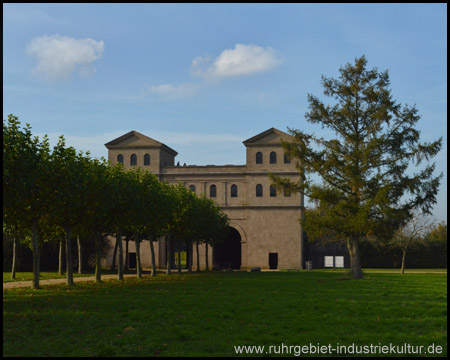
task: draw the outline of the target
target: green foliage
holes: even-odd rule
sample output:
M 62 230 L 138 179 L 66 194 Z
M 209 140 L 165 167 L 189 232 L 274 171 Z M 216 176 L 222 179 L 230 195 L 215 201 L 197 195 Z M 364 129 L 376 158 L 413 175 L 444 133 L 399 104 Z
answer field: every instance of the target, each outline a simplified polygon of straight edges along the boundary
M 222 212 L 219 206 L 212 199 L 208 199 L 204 196 L 198 197 L 192 192 L 188 190 L 182 185 L 178 183 L 173 189 L 176 199 L 177 206 L 173 214 L 173 218 L 170 230 L 173 237 L 177 239 L 182 239 L 190 241 L 208 242 L 210 244 L 221 241 L 226 234 L 228 228 L 229 220 L 226 214 Z
M 197 219 L 197 238 L 211 245 L 217 244 L 223 241 L 226 237 L 229 230 L 229 219 L 227 215 L 221 211 L 220 207 L 213 200 L 202 197 L 199 202 L 199 216 Z
M 43 216 L 48 208 L 49 204 L 48 193 L 49 195 L 49 185 L 48 181 L 49 169 L 49 157 L 50 153 L 48 139 L 46 135 L 41 142 L 38 137 L 33 137 L 31 131 L 31 127 L 27 124 L 24 129 L 20 129 L 20 123 L 17 117 L 12 114 L 8 116 L 8 122 L 3 121 L 3 201 L 4 221 L 9 225 L 15 224 L 19 222 L 31 222 Z
M 72 147 L 66 147 L 64 137 L 61 136 L 51 155 L 51 177 L 50 182 L 53 192 L 52 201 L 53 199 L 52 215 L 63 227 L 72 226 L 80 222 L 84 215 L 83 210 L 85 207 L 83 201 L 85 190 L 85 181 L 87 166 L 88 162 L 83 159 L 82 153 L 77 154 L 76 150 Z
M 438 224 L 427 234 L 426 234 L 425 238 L 427 242 L 439 244 L 440 243 L 447 243 L 447 224 L 444 222 L 442 222 Z

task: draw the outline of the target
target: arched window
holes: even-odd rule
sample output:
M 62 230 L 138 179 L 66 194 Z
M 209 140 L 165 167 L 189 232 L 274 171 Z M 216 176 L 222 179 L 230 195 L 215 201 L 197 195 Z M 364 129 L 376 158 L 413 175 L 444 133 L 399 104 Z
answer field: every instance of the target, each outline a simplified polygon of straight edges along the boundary
M 144 165 L 150 165 L 150 156 L 149 154 L 145 154 L 144 157 Z
M 211 185 L 210 188 L 210 197 L 212 198 L 214 197 L 215 199 L 216 195 L 216 185 Z
M 277 157 L 276 152 L 271 152 L 270 155 L 270 164 L 276 164 L 277 160 Z
M 276 197 L 277 195 L 276 191 L 276 187 L 274 185 L 270 185 L 270 197 Z
M 121 154 L 120 153 L 117 157 L 117 162 L 123 164 L 123 155 Z
M 261 152 L 257 152 L 256 155 L 256 164 L 262 164 L 263 162 L 263 157 Z
M 196 189 L 195 184 L 194 186 L 193 184 L 189 186 L 189 190 L 194 193 L 196 192 Z
M 290 164 L 291 162 L 287 154 L 285 152 L 284 157 L 284 163 L 286 164 Z
M 291 193 L 289 189 L 284 189 L 284 196 L 286 197 L 290 197 L 291 195 Z
M 238 195 L 238 190 L 237 185 L 233 184 L 231 187 L 231 197 L 237 197 Z
M 263 195 L 263 188 L 261 184 L 257 184 L 256 187 L 256 197 L 262 197 Z
M 136 166 L 137 164 L 137 156 L 134 154 L 132 154 L 130 158 L 130 165 L 132 166 Z

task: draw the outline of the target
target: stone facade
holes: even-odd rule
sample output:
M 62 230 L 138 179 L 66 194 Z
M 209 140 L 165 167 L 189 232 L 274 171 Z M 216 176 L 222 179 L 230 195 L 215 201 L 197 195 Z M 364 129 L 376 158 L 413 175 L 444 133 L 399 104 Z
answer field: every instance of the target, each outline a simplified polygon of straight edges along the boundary
M 126 169 L 136 165 L 153 173 L 161 180 L 166 180 L 172 184 L 182 183 L 186 188 L 190 188 L 198 194 L 205 194 L 208 198 L 215 194 L 210 192 L 213 185 L 216 189 L 216 196 L 212 197 L 220 206 L 230 219 L 230 227 L 236 230 L 235 240 L 227 239 L 238 243 L 233 249 L 239 259 L 239 243 L 240 247 L 240 269 L 249 269 L 255 267 L 285 269 L 303 269 L 303 233 L 299 223 L 304 199 L 300 194 L 271 193 L 268 172 L 298 181 L 299 175 L 294 162 L 285 159 L 280 139 L 289 140 L 291 136 L 275 128 L 271 128 L 243 142 L 246 148 L 246 165 L 237 165 L 175 166 L 175 159 L 177 152 L 169 147 L 136 131 L 132 131 L 106 144 L 108 151 L 108 159 L 112 165 L 121 161 Z M 161 239 L 155 245 L 157 268 L 164 268 L 166 255 L 165 240 Z M 143 268 L 151 267 L 150 247 L 148 241 L 143 241 L 140 248 Z M 218 248 L 209 248 L 209 264 L 218 265 L 213 263 L 215 259 L 226 259 L 226 255 L 220 256 Z M 205 245 L 200 245 L 200 267 L 205 268 Z M 106 259 L 105 266 L 110 266 L 112 259 L 112 251 Z M 129 241 L 129 251 L 132 255 L 135 250 L 134 243 Z M 196 269 L 196 251 L 193 251 L 193 268 Z

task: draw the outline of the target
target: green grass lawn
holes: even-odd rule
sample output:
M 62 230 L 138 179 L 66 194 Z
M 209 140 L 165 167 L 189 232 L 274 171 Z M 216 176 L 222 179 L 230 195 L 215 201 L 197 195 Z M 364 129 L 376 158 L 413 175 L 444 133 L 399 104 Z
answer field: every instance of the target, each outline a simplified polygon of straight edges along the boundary
M 38 290 L 24 288 L 3 291 L 3 356 L 236 356 L 234 346 L 265 346 L 265 352 L 269 346 L 332 345 L 398 345 L 409 344 L 413 346 L 443 346 L 442 356 L 447 356 L 447 278 L 445 273 L 427 274 L 396 274 L 366 273 L 365 280 L 351 280 L 345 273 L 312 271 L 308 272 L 229 272 L 190 274 L 159 275 L 155 278 L 145 277 L 141 280 L 129 278 L 122 282 L 112 280 L 99 284 L 81 282 L 71 288 L 65 285 L 45 286 Z
M 16 279 L 11 279 L 11 272 L 3 272 L 3 282 L 26 281 L 31 281 L 33 278 L 33 272 L 16 272 Z M 430 273 L 446 273 L 448 269 L 405 269 L 405 273 L 421 273 L 425 272 Z M 40 280 L 51 279 L 66 278 L 66 274 L 60 275 L 56 272 L 40 272 Z M 400 269 L 363 269 L 365 273 L 382 272 L 400 272 Z M 82 277 L 95 276 L 95 273 L 93 269 L 88 269 L 85 274 L 79 274 L 76 272 L 72 273 L 74 277 Z M 327 272 L 339 272 L 343 273 L 348 272 L 348 269 L 318 269 L 312 271 Z M 108 269 L 102 269 L 102 274 L 117 274 L 117 269 L 116 271 L 112 271 Z M 124 270 L 124 274 L 136 274 L 136 269 L 130 270 Z M 149 274 L 152 272 L 149 270 L 143 270 L 143 275 Z M 278 270 L 282 272 L 286 272 L 289 270 Z M 174 273 L 178 272 L 175 268 Z M 158 271 L 162 273 L 166 271 L 164 271 Z M 183 265 L 183 259 L 182 262 Z
M 11 279 L 11 272 L 3 272 L 3 282 L 24 281 L 31 281 L 33 278 L 33 272 L 16 272 L 16 279 Z M 56 272 L 40 272 L 40 280 L 53 279 L 66 278 L 66 274 L 60 275 Z M 73 273 L 73 277 L 84 277 L 95 276 L 95 273 L 93 269 L 89 269 L 83 274 L 78 274 L 75 270 Z M 117 274 L 117 271 L 111 271 L 108 269 L 102 269 L 102 274 Z M 124 270 L 124 274 L 136 274 L 136 270 Z M 150 271 L 143 271 L 143 274 L 150 274 Z
M 3 282 L 24 281 L 29 281 L 33 279 L 33 273 L 31 272 L 18 272 L 16 273 L 16 277 L 15 279 L 11 279 L 11 273 L 9 272 L 4 272 L 3 275 Z M 39 277 L 41 280 L 48 279 L 66 278 L 66 274 L 60 275 L 56 272 L 41 272 Z M 86 276 L 91 276 L 94 274 L 79 274 L 74 272 L 73 276 L 75 277 Z

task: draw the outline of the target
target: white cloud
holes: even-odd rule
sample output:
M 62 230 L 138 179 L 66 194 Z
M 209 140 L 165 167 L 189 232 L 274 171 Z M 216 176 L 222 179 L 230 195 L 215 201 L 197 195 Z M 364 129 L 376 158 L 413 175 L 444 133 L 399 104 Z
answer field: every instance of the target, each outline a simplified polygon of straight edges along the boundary
M 67 36 L 61 36 L 58 34 L 50 36 L 44 35 L 44 36 L 33 38 L 26 48 L 26 54 L 33 56 L 37 59 L 37 64 L 33 71 L 44 80 L 48 81 L 67 80 L 74 71 L 78 71 L 79 76 L 84 77 L 93 74 L 96 70 L 93 65 L 93 62 L 101 57 L 105 48 L 104 42 L 91 39 L 77 39 Z
M 185 82 L 187 83 L 182 83 L 178 85 L 166 84 L 147 86 L 143 93 L 148 93 L 157 95 L 164 98 L 179 98 L 188 97 L 193 95 L 197 92 L 199 85 L 189 82 Z
M 197 94 L 199 90 L 212 84 L 211 80 L 217 80 L 221 78 L 239 76 L 269 71 L 281 63 L 281 59 L 274 49 L 270 47 L 265 48 L 255 45 L 236 44 L 233 48 L 224 50 L 219 56 L 212 60 L 207 56 L 203 57 L 199 56 L 193 59 L 191 65 L 191 75 L 200 77 L 206 80 L 198 83 L 188 81 L 180 84 L 173 84 L 167 83 L 159 85 L 147 85 L 141 92 L 141 97 L 149 94 L 156 95 L 162 99 L 168 100 L 189 97 Z M 267 100 L 267 95 L 265 100 L 258 98 L 260 102 Z
M 209 78 L 221 78 L 226 77 L 247 75 L 257 73 L 269 71 L 280 64 L 281 59 L 273 48 L 269 47 L 265 48 L 255 45 L 236 44 L 234 48 L 226 49 L 211 63 L 209 57 L 196 57 L 192 62 L 191 71 L 194 76 Z

